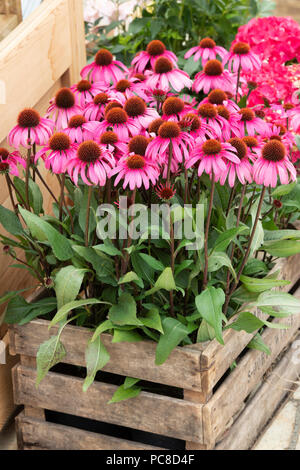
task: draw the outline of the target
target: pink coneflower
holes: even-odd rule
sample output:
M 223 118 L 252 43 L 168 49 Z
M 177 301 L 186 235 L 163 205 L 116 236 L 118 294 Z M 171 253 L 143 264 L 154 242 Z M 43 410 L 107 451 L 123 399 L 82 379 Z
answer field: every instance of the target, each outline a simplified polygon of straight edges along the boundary
M 185 54 L 184 58 L 187 59 L 194 54 L 194 60 L 195 62 L 202 58 L 202 66 L 209 60 L 216 59 L 217 54 L 222 58 L 228 53 L 223 47 L 217 46 L 214 40 L 208 37 L 202 39 L 199 43 L 199 45 L 192 48 Z
M 119 139 L 118 135 L 115 132 L 111 131 L 105 131 L 104 133 L 100 135 L 99 140 L 98 138 L 100 144 L 104 145 L 109 150 L 113 149 L 114 155 L 118 160 L 121 156 L 123 156 L 127 151 L 127 144 Z
M 206 94 L 213 89 L 221 89 L 224 91 L 228 91 L 232 93 L 234 89 L 232 77 L 229 71 L 224 69 L 220 61 L 216 60 L 209 60 L 204 67 L 203 71 L 197 73 L 192 87 L 192 90 L 198 93 L 202 90 Z
M 15 176 L 19 176 L 19 171 L 17 165 L 21 164 L 25 170 L 26 166 L 26 162 L 17 151 L 13 152 L 9 152 L 6 148 L 0 148 L 0 174 L 3 173 L 9 173 Z
M 250 136 L 254 136 L 256 132 L 259 134 L 263 134 L 266 132 L 268 125 L 265 121 L 255 116 L 255 114 L 252 109 L 248 108 L 242 108 L 239 112 L 239 120 L 235 128 L 239 135 L 241 137 L 245 136 L 246 131 Z
M 266 138 L 269 140 L 275 139 L 282 142 L 290 151 L 295 144 L 295 138 L 293 133 L 288 131 L 284 126 L 280 125 L 273 124 L 269 124 L 267 129 L 263 136 L 260 136 Z
M 76 103 L 83 108 L 84 108 L 87 103 L 91 102 L 98 93 L 103 92 L 106 88 L 104 84 L 98 82 L 92 83 L 87 80 L 80 80 L 77 84 L 70 87 L 70 89 L 74 94 L 76 99 Z
M 254 162 L 253 171 L 253 178 L 256 183 L 266 186 L 276 187 L 278 176 L 280 180 L 281 184 L 287 184 L 291 181 L 295 181 L 297 176 L 296 169 L 290 161 L 287 155 L 285 146 L 280 142 L 273 139 L 264 145 L 261 151 L 260 157 Z
M 124 141 L 128 140 L 130 136 L 133 136 L 138 134 L 140 130 L 140 126 L 136 125 L 132 118 L 128 116 L 125 110 L 117 107 L 114 107 L 105 113 L 105 119 L 101 122 L 91 122 L 87 123 L 87 128 L 96 135 L 104 132 L 108 130 L 113 130 L 118 136 L 120 140 Z
M 69 136 L 72 143 L 76 143 L 81 144 L 84 140 L 88 140 L 92 138 L 93 134 L 86 127 L 87 122 L 84 116 L 80 115 L 74 115 L 69 121 L 68 127 L 63 130 L 63 132 Z
M 230 52 L 225 55 L 223 59 L 223 66 L 228 63 L 228 68 L 234 72 L 238 72 L 239 69 L 245 72 L 256 70 L 260 69 L 261 65 L 261 61 L 258 56 L 251 51 L 249 44 L 243 42 L 239 42 L 234 44 Z
M 249 158 L 250 158 L 252 162 L 256 160 L 259 154 L 263 144 L 255 137 L 253 136 L 244 136 L 246 137 L 242 137 L 243 142 L 247 145 L 249 152 Z
M 225 163 L 227 168 L 225 172 L 220 173 L 216 180 L 220 182 L 221 185 L 225 185 L 224 184 L 228 175 L 228 183 L 231 188 L 235 185 L 236 178 L 244 185 L 247 183 L 252 183 L 252 167 L 249 161 L 248 156 L 248 148 L 246 144 L 240 139 L 235 137 L 228 140 L 228 142 L 231 146 L 235 148 L 237 155 L 241 162 L 237 163 L 226 160 Z
M 225 106 L 228 111 L 232 112 L 236 112 L 240 110 L 239 106 L 233 101 L 229 99 L 227 93 L 220 89 L 215 89 L 211 91 L 210 92 L 207 97 L 204 98 L 200 103 L 200 104 L 209 103 L 218 106 Z
M 128 73 L 127 67 L 121 62 L 113 59 L 113 55 L 106 49 L 100 49 L 97 53 L 95 57 L 95 61 L 88 65 L 83 68 L 81 72 L 82 79 L 87 79 L 93 82 L 101 82 L 108 86 L 112 83 L 115 83 L 124 78 L 124 74 Z
M 142 51 L 137 54 L 133 59 L 131 64 L 138 73 L 143 73 L 150 65 L 152 69 L 154 69 L 155 63 L 158 58 L 163 57 L 167 59 L 175 66 L 177 65 L 177 59 L 176 55 L 172 52 L 167 50 L 165 46 L 161 41 L 157 40 L 153 40 L 147 45 L 146 51 Z
M 146 92 L 146 85 L 145 81 L 141 81 L 137 78 L 131 77 L 133 78 L 122 79 L 117 82 L 111 89 L 114 94 L 116 99 L 120 101 L 123 105 L 127 99 L 137 96 L 147 101 L 148 96 Z
M 166 121 L 162 120 L 164 119 L 158 118 L 154 120 L 149 124 L 148 129 L 149 135 L 154 134 L 158 135 L 158 131 L 160 126 Z
M 197 110 L 197 114 L 201 117 L 202 122 L 204 122 L 208 128 L 214 135 L 213 137 L 217 136 L 221 138 L 223 129 L 227 129 L 229 126 L 228 122 L 222 115 L 218 113 L 217 107 L 209 103 L 206 103 L 199 106 Z
M 205 172 L 210 175 L 213 173 L 218 179 L 222 173 L 227 170 L 225 161 L 228 160 L 234 163 L 239 163 L 240 161 L 235 153 L 236 149 L 230 144 L 221 142 L 215 139 L 210 139 L 199 145 L 196 145 L 192 152 L 190 157 L 186 163 L 186 168 L 191 168 L 194 164 L 199 162 L 198 169 L 198 176 L 201 176 L 203 172 Z
M 200 118 L 194 113 L 188 113 L 182 117 L 178 124 L 182 130 L 182 131 L 186 132 L 195 139 L 204 141 L 208 137 L 213 138 L 214 136 L 210 129 L 208 125 L 206 125 L 203 121 L 201 122 Z
M 107 177 L 111 170 L 115 165 L 115 160 L 111 152 L 106 147 L 91 140 L 82 143 L 79 146 L 75 155 L 68 161 L 66 169 L 71 179 L 77 187 L 79 175 L 86 185 L 95 185 L 104 186 L 106 183 Z
M 43 145 L 47 142 L 51 135 L 54 129 L 54 125 L 53 121 L 45 118 L 41 118 L 38 112 L 33 109 L 28 108 L 21 111 L 19 115 L 18 114 L 17 124 L 10 132 L 8 136 L 8 144 L 18 149 L 21 145 L 27 148 L 32 144 Z
M 192 81 L 187 73 L 179 69 L 174 68 L 174 66 L 170 60 L 164 57 L 160 57 L 160 58 L 156 60 L 154 67 L 154 72 L 149 75 L 147 81 L 147 86 L 153 89 L 157 88 L 161 88 L 163 89 L 171 86 L 175 91 L 179 92 L 185 87 L 190 88 L 192 85 Z
M 67 127 L 68 123 L 72 116 L 82 114 L 83 110 L 81 107 L 76 104 L 75 96 L 73 92 L 68 88 L 61 88 L 56 94 L 55 99 L 50 101 L 50 105 L 47 111 L 46 117 L 52 119 L 55 123 L 57 130 L 61 130 Z
M 128 154 L 134 153 L 140 155 L 145 156 L 147 147 L 149 143 L 149 139 L 144 136 L 140 135 L 139 135 L 132 137 L 128 143 Z
M 239 115 L 234 111 L 228 109 L 227 106 L 221 105 L 217 105 L 216 107 L 218 115 L 219 116 L 223 118 L 228 123 L 227 125 L 223 122 L 222 132 L 224 140 L 228 140 L 232 135 L 232 134 L 236 135 L 240 132 L 236 131 L 236 126 L 239 121 Z
M 174 189 L 174 185 L 171 185 L 171 184 L 167 182 L 163 184 L 159 184 L 155 189 L 155 192 L 159 198 L 165 201 L 168 201 L 172 199 L 176 193 L 176 189 Z
M 112 176 L 117 175 L 114 183 L 115 187 L 120 181 L 122 179 L 124 180 L 123 185 L 124 190 L 128 184 L 131 191 L 136 188 L 140 188 L 142 185 L 148 190 L 150 186 L 150 182 L 155 185 L 159 176 L 159 172 L 158 168 L 157 163 L 143 156 L 133 153 L 128 156 L 125 156 L 120 159 L 115 168 L 111 171 L 110 175 Z
M 132 119 L 133 123 L 141 129 L 147 129 L 149 125 L 154 119 L 159 118 L 158 112 L 153 108 L 148 108 L 144 100 L 139 97 L 132 97 L 127 100 L 124 105 L 124 109 L 131 120 Z
M 108 103 L 114 101 L 115 99 L 115 95 L 109 90 L 105 91 L 107 92 L 102 92 L 96 95 L 91 102 L 90 102 L 86 105 L 83 113 L 86 118 L 91 121 L 94 121 L 101 120 L 104 116 L 105 109 Z M 120 106 L 122 107 L 121 103 Z
M 69 159 L 73 157 L 77 149 L 77 145 L 72 143 L 68 135 L 62 132 L 56 132 L 50 139 L 48 145 L 44 146 L 35 156 L 35 163 L 40 157 L 44 160 L 46 169 L 52 169 L 53 173 L 58 174 L 66 172 L 66 166 L 69 160 Z M 47 156 L 47 154 L 50 150 L 50 152 Z
M 162 108 L 163 116 L 162 114 L 162 119 L 168 121 L 175 121 L 175 122 L 179 121 L 182 117 L 193 109 L 190 105 L 188 105 L 181 99 L 177 97 L 168 97 L 164 102 Z
M 166 164 L 168 161 L 170 148 L 172 152 L 172 161 L 179 163 L 189 158 L 189 153 L 193 145 L 193 138 L 187 132 L 182 132 L 178 124 L 170 121 L 171 122 L 165 122 L 158 128 L 158 136 L 153 139 L 148 145 L 145 156 L 155 161 L 158 159 L 160 164 Z

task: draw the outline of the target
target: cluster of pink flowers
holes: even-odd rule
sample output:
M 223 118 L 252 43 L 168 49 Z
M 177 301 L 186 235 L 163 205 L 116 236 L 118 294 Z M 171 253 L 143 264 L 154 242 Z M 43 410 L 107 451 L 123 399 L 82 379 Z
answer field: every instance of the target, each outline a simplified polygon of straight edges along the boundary
M 41 118 L 35 110 L 27 109 L 20 113 L 17 126 L 9 133 L 9 144 L 18 149 L 13 154 L 0 152 L 0 165 L 8 164 L 13 174 L 17 171 L 16 162 L 26 166 L 19 152 L 20 147 L 34 146 L 34 163 L 38 164 L 43 159 L 46 168 L 57 174 L 65 174 L 77 185 L 80 180 L 87 185 L 104 186 L 109 178 L 115 184 L 132 190 L 143 187 L 148 190 L 152 184 L 159 196 L 168 199 L 174 195 L 172 183 L 181 171 L 187 172 L 191 167 L 200 177 L 204 172 L 224 186 L 227 181 L 231 188 L 238 181 L 242 184 L 254 182 L 258 184 L 275 187 L 279 180 L 284 185 L 296 179 L 296 171 L 291 159 L 291 153 L 295 146 L 294 135 L 281 125 L 275 127 L 276 119 L 265 119 L 262 106 L 246 106 L 240 109 L 236 102 L 241 98 L 240 73 L 257 73 L 261 66 L 260 59 L 245 41 L 235 42 L 229 52 L 218 46 L 209 38 L 204 38 L 199 45 L 191 49 L 186 56 L 194 55 L 195 61 L 202 59 L 202 68 L 192 80 L 187 73 L 178 68 L 176 56 L 159 40 L 151 41 L 146 50 L 139 53 L 133 60 L 130 69 L 115 59 L 107 49 L 100 49 L 94 61 L 82 69 L 80 82 L 70 88 L 61 88 L 51 102 L 45 118 Z M 272 113 L 288 122 L 293 130 L 300 128 L 299 109 L 292 107 L 277 107 Z M 179 94 L 185 89 L 191 89 L 198 94 L 198 99 Z
M 261 106 L 277 104 L 285 105 L 291 103 L 299 109 L 300 102 L 298 96 L 300 76 L 300 70 L 296 63 L 294 66 L 288 65 L 289 61 L 300 61 L 300 27 L 298 23 L 291 18 L 277 17 L 267 17 L 265 18 L 254 18 L 247 24 L 240 27 L 232 47 L 242 41 L 247 41 L 251 47 L 251 50 L 259 57 L 262 62 L 261 68 L 258 71 L 244 70 L 242 76 L 250 85 L 250 88 L 245 84 L 243 88 L 244 93 L 250 92 L 249 101 L 250 106 Z M 266 112 L 270 119 L 274 119 L 272 109 L 267 109 Z M 285 124 L 278 116 L 277 123 Z

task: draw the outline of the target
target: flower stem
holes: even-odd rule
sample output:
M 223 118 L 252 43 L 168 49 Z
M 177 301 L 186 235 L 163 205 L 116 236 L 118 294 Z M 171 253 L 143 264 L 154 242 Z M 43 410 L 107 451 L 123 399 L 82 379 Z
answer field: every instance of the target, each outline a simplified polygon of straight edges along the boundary
M 31 147 L 29 147 L 27 151 L 26 167 L 25 180 L 25 193 L 26 205 L 26 209 L 30 211 L 29 192 L 29 183 L 30 173 L 31 153 Z M 30 145 L 30 129 L 28 129 L 28 142 Z
M 237 77 L 236 93 L 236 98 L 235 100 L 237 104 L 238 98 L 238 93 L 240 81 L 241 65 L 239 65 Z
M 90 213 L 90 209 L 91 201 L 93 190 L 93 186 L 89 186 L 88 193 L 87 208 L 86 212 L 86 216 L 85 235 L 85 246 L 88 247 L 89 243 L 89 227 Z
M 64 195 L 65 177 L 65 175 L 63 175 L 61 179 L 60 197 L 59 202 L 59 221 L 62 222 L 63 214 Z M 62 233 L 63 230 L 61 224 L 60 227 L 60 232 Z
M 235 281 L 226 298 L 225 304 L 224 307 L 224 314 L 226 314 L 230 299 L 239 282 L 241 276 L 244 268 L 248 260 L 252 244 L 256 230 L 260 215 L 263 203 L 266 190 L 266 189 L 265 185 L 262 190 L 259 202 L 255 219 L 251 233 L 246 252 L 243 258 L 243 260 L 238 273 Z
M 171 268 L 173 276 L 174 276 L 175 264 L 175 258 L 174 251 L 175 253 L 174 244 L 174 228 L 171 213 L 170 207 L 170 203 L 169 201 L 169 205 L 170 225 L 170 248 L 171 252 L 170 254 L 171 264 Z M 170 313 L 173 318 L 174 315 L 174 306 L 173 291 L 170 291 Z
M 48 185 L 39 171 L 38 168 L 35 168 L 35 171 L 37 175 L 40 179 L 43 184 L 48 191 L 49 193 L 57 204 L 59 204 L 58 200 L 57 199 L 52 191 Z
M 211 188 L 209 205 L 207 217 L 205 233 L 204 248 L 205 264 L 204 268 L 203 281 L 203 290 L 205 289 L 207 285 L 208 267 L 208 239 L 210 224 L 213 205 L 214 192 L 215 188 L 215 176 L 213 171 L 212 174 L 212 183 Z
M 167 175 L 167 183 L 171 184 L 170 183 L 171 166 L 171 165 L 173 153 L 172 141 L 170 139 L 169 148 L 169 156 L 168 160 Z
M 228 204 L 226 212 L 226 217 L 228 216 L 235 193 L 235 187 L 233 186 L 231 190 Z
M 13 196 L 12 190 L 9 177 L 8 178 L 8 174 L 5 174 L 8 190 L 12 206 L 13 209 L 16 215 L 18 214 L 18 211 L 14 201 Z

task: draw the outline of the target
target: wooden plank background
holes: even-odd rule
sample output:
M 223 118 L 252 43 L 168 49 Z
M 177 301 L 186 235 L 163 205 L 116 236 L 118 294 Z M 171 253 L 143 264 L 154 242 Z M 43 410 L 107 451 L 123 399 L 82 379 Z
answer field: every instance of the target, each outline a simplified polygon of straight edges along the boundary
M 85 65 L 86 60 L 82 0 L 45 0 L 42 4 L 25 20 L 14 29 L 0 44 L 0 77 L 4 84 L 6 99 L 5 104 L 0 104 L 1 125 L 0 130 L 0 147 L 6 146 L 6 137 L 9 131 L 15 124 L 18 113 L 25 107 L 35 107 L 42 115 L 46 110 L 50 99 L 60 87 L 71 85 L 79 80 L 81 68 Z M 33 281 L 25 270 L 7 269 L 13 262 L 10 257 L 3 255 L 0 247 L 0 295 L 7 291 L 34 285 Z M 4 183 L 0 196 L 0 204 L 10 208 L 9 196 Z M 54 183 L 54 178 L 43 172 L 45 179 L 57 194 L 57 188 Z M 50 211 L 52 202 L 46 193 L 45 198 L 45 210 Z

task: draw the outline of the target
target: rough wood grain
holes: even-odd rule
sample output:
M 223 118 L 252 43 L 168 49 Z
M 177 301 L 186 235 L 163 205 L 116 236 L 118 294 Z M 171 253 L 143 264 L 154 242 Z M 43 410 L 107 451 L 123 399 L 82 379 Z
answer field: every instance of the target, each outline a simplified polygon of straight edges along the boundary
M 136 442 L 95 433 L 48 422 L 44 422 L 37 419 L 26 417 L 22 412 L 17 419 L 18 425 L 21 430 L 24 443 L 24 449 L 42 449 L 49 450 L 159 450 L 161 448 Z
M 237 366 L 217 390 L 209 402 L 203 407 L 204 435 L 204 442 L 211 445 L 215 443 L 217 438 L 221 436 L 227 427 L 227 424 L 239 409 L 245 399 L 255 387 L 258 382 L 280 353 L 292 340 L 300 325 L 300 311 L 299 313 L 287 318 L 274 319 L 275 322 L 290 326 L 290 328 L 285 330 L 272 329 L 267 328 L 262 335 L 263 340 L 270 348 L 272 354 L 268 355 L 257 350 L 249 350 L 246 354 L 240 361 Z
M 292 361 L 295 354 L 295 349 L 292 345 L 273 370 L 265 379 L 265 381 L 252 398 L 246 405 L 245 409 L 217 445 L 215 450 L 246 450 L 251 448 L 259 434 L 272 416 L 292 385 L 292 381 L 296 380 L 300 373 L 300 361 Z M 300 335 L 296 338 L 300 341 Z
M 138 397 L 109 405 L 107 404 L 118 387 L 106 383 L 96 382 L 90 387 L 87 393 L 82 392 L 82 379 L 55 373 L 49 373 L 41 383 L 38 390 L 35 385 L 36 372 L 32 369 L 19 365 L 14 371 L 16 378 L 17 386 L 15 390 L 15 403 L 34 407 L 48 409 L 73 415 L 80 416 L 119 425 L 176 438 L 201 443 L 203 438 L 202 431 L 202 405 L 153 393 L 141 392 Z
M 17 359 L 11 356 L 8 351 L 8 334 L 3 339 L 5 346 L 6 360 L 6 364 L 0 364 L 0 432 L 4 426 L 7 422 L 13 413 L 15 409 L 15 405 L 13 401 L 12 391 L 11 369 L 16 363 Z
M 121 375 L 135 377 L 150 381 L 183 388 L 188 389 L 193 389 L 201 391 L 200 356 L 198 351 L 191 351 L 187 348 L 176 348 L 170 355 L 166 362 L 159 366 L 155 366 L 155 355 L 156 343 L 149 341 L 143 341 L 135 343 L 111 343 L 111 335 L 103 334 L 101 338 L 110 355 L 110 360 L 103 370 Z M 58 330 L 55 327 L 48 331 L 49 322 L 42 320 L 36 320 L 26 325 L 22 326 L 15 325 L 10 328 L 14 352 L 30 356 L 36 356 L 40 344 L 45 341 Z M 66 326 L 60 338 L 67 352 L 64 362 L 76 365 L 85 366 L 85 351 L 87 343 L 92 334 L 88 329 L 71 326 Z
M 0 14 L 0 41 L 6 37 L 18 24 L 19 23 L 17 15 L 13 14 Z

